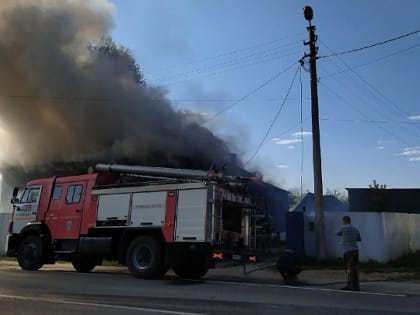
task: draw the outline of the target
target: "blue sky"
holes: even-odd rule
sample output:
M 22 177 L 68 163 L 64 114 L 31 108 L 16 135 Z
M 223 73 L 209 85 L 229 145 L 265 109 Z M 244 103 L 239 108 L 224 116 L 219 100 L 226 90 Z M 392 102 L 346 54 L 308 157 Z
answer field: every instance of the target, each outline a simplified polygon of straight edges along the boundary
M 302 43 L 307 39 L 307 21 L 303 18 L 302 9 L 306 4 L 314 8 L 313 25 L 317 27 L 319 57 L 365 46 L 420 29 L 420 1 L 413 0 L 395 1 L 374 0 L 338 1 L 279 1 L 275 0 L 247 1 L 168 0 L 144 1 L 109 0 L 114 6 L 114 28 L 112 35 L 115 42 L 129 48 L 143 71 L 148 84 L 164 87 L 175 109 L 196 111 L 210 118 L 226 108 L 232 107 L 206 123 L 211 130 L 231 144 L 232 148 L 247 164 L 248 169 L 260 169 L 265 178 L 286 189 L 300 187 L 302 177 L 303 189 L 313 191 L 309 72 L 298 67 L 298 61 L 309 48 Z M 412 36 L 384 45 L 350 54 L 318 60 L 319 96 L 323 182 L 324 188 L 342 190 L 346 187 L 367 187 L 374 180 L 391 188 L 402 187 L 419 187 L 420 161 L 420 77 L 419 72 L 420 32 Z M 250 93 L 286 68 L 291 68 L 248 97 Z M 263 140 L 271 124 L 272 128 L 254 158 L 250 160 Z M 281 107 L 278 118 L 273 124 L 273 119 Z M 289 97 L 283 101 L 291 85 Z

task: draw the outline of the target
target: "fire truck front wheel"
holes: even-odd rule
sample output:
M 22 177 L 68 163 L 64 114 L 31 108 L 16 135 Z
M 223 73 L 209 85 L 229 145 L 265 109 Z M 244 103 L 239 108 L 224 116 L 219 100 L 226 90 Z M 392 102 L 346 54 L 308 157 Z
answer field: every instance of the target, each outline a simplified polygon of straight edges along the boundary
M 17 256 L 20 267 L 25 270 L 33 270 L 31 271 L 37 270 L 42 267 L 44 263 L 43 246 L 41 237 L 37 235 L 28 235 L 22 239 L 19 245 L 18 252 Z
M 164 274 L 164 270 L 163 257 L 160 243 L 156 239 L 152 237 L 147 236 L 143 236 L 135 239 L 131 242 L 128 248 L 127 253 L 127 265 L 129 270 L 134 277 L 138 278 L 147 279 L 160 277 Z

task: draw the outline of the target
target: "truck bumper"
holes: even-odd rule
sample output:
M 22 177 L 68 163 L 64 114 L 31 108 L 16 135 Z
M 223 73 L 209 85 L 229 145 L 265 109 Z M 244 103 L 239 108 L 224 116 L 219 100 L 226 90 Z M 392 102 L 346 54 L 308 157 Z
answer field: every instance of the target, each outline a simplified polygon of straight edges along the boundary
M 212 256 L 214 262 L 232 261 L 238 261 L 244 263 L 253 263 L 257 262 L 257 255 L 255 255 L 255 253 L 244 251 L 237 251 L 239 252 L 234 251 L 222 250 L 214 250 Z
M 170 265 L 172 265 L 185 262 L 185 260 L 193 261 L 192 260 L 206 261 L 210 268 L 214 266 L 213 261 L 211 257 L 211 249 L 208 243 L 184 243 L 173 243 L 165 248 L 165 261 Z

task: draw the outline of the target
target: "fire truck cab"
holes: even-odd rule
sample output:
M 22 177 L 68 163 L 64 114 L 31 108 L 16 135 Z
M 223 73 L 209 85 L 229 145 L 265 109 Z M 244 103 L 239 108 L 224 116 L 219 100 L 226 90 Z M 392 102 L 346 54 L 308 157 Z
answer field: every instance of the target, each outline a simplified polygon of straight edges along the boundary
M 89 272 L 104 259 L 116 260 L 128 266 L 129 271 L 137 278 L 154 278 L 162 276 L 171 267 L 178 276 L 189 278 L 200 278 L 214 265 L 215 260 L 238 255 L 246 259 L 255 248 L 254 231 L 252 216 L 255 210 L 252 201 L 245 196 L 246 180 L 242 178 L 225 177 L 219 174 L 193 170 L 139 167 L 101 164 L 97 166 L 97 173 L 84 175 L 38 179 L 28 182 L 20 193 L 14 190 L 12 218 L 9 225 L 8 256 L 16 256 L 21 267 L 27 270 L 36 270 L 49 263 L 54 263 L 57 259 L 70 261 L 78 272 Z

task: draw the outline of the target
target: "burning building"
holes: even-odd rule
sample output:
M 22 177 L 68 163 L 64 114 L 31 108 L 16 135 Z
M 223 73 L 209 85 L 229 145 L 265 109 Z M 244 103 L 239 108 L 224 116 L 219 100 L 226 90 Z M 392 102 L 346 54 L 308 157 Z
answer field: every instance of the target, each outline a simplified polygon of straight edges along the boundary
M 3 178 L 2 207 L 10 206 L 10 186 L 25 184 L 26 179 L 45 176 L 86 173 L 87 168 L 99 161 L 157 166 L 208 169 L 213 165 L 235 164 L 235 168 L 241 167 L 240 162 L 232 157 L 228 144 L 201 125 L 200 116 L 174 110 L 161 88 L 150 86 L 144 81 L 139 67 L 127 49 L 113 43 L 109 36 L 113 27 L 112 6 L 105 0 L 5 0 L 0 3 L 0 112 L 0 167 Z
M 131 160 L 138 163 L 177 167 L 209 168 L 212 163 L 225 163 L 231 158 L 226 143 L 187 114 L 173 110 L 162 89 L 149 86 L 144 82 L 140 71 L 127 49 L 115 45 L 108 37 L 113 25 L 110 5 L 105 1 L 66 0 L 62 1 L 13 1 L 1 1 L 0 44 L 0 137 L 1 145 L 0 164 L 6 181 L 47 172 L 87 171 L 87 161 L 104 161 L 123 162 Z

